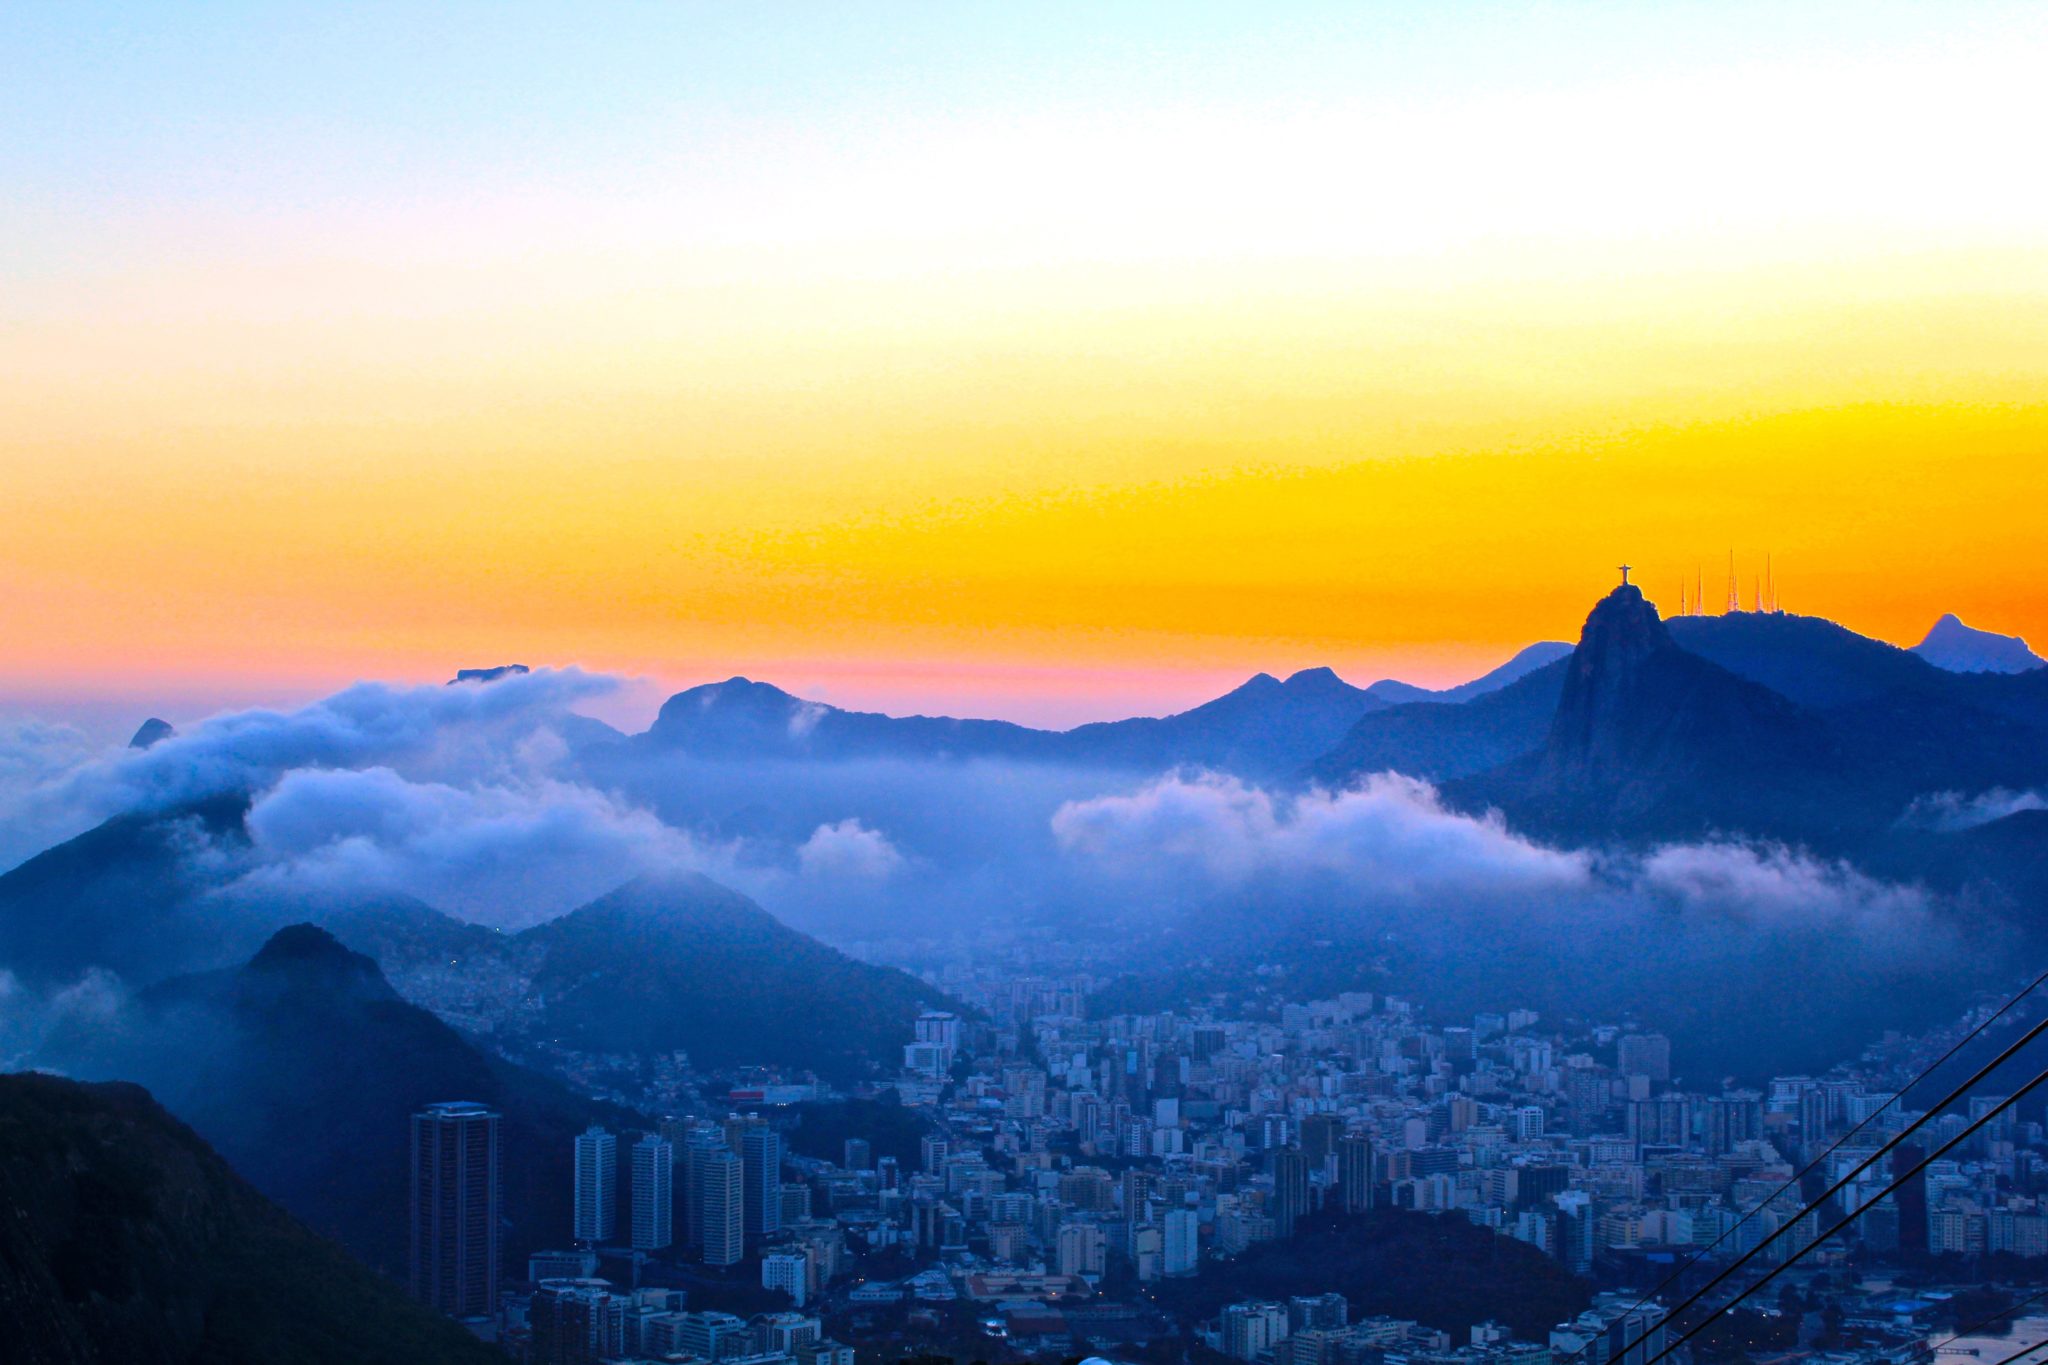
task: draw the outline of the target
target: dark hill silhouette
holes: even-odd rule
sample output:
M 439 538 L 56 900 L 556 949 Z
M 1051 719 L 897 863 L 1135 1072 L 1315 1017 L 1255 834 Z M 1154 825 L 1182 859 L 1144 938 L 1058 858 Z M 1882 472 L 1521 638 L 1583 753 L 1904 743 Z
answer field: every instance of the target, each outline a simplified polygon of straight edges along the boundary
M 409 1116 L 428 1103 L 459 1098 L 488 1104 L 502 1112 L 501 1151 L 508 1258 L 562 1239 L 569 1225 L 570 1143 L 594 1116 L 628 1121 L 625 1112 L 578 1097 L 556 1082 L 487 1054 L 430 1013 L 399 999 L 374 961 L 343 946 L 323 929 L 303 924 L 282 929 L 243 967 L 172 979 L 141 993 L 117 1019 L 59 1033 L 37 1061 L 86 1078 L 136 1080 L 209 1141 L 252 1185 L 377 1268 L 396 1274 L 405 1270 Z
M 2035 653 L 2021 637 L 2003 635 L 1970 627 L 1950 612 L 1942 616 L 1912 652 L 1936 667 L 1959 673 L 2020 673 L 2043 668 L 2048 662 Z
M 1190 763 L 1258 776 L 1290 771 L 1333 745 L 1359 716 L 1382 704 L 1325 667 L 1296 672 L 1284 681 L 1262 673 L 1223 696 L 1179 714 L 1088 724 L 1063 732 L 1034 729 L 1009 722 L 855 712 L 799 698 L 772 685 L 739 677 L 690 689 L 670 698 L 635 747 L 638 753 L 677 752 L 700 758 L 735 760 L 938 760 L 984 758 L 1154 771 Z
M 1740 612 L 1709 616 L 1680 616 L 1665 622 L 1672 639 L 1685 650 L 1717 664 L 1740 677 L 1762 685 L 1805 707 L 1822 710 L 1867 699 L 1901 688 L 1940 686 L 1945 675 L 1911 652 L 1855 633 L 1823 618 L 1777 613 Z
M 1559 659 L 1502 688 L 1456 706 L 1433 702 L 1409 702 L 1364 715 L 1336 746 L 1307 767 L 1306 777 L 1325 786 L 1343 787 L 1370 773 L 1390 770 L 1441 782 L 1493 769 L 1537 748 L 1547 734 L 1563 687 L 1566 663 Z
M 1053 734 L 1006 722 L 919 716 L 900 717 L 846 710 L 797 697 L 773 685 L 737 676 L 724 682 L 691 688 L 668 699 L 641 740 L 644 747 L 678 750 L 706 758 L 805 758 L 834 760 L 860 758 L 928 758 L 982 756 L 1029 758 L 1049 756 Z
M 134 733 L 129 742 L 129 747 L 135 749 L 147 749 L 164 740 L 175 737 L 176 732 L 170 723 L 159 718 L 152 717 L 145 720 Z
M 541 1003 L 531 1030 L 570 1047 L 592 1051 L 687 1052 L 700 1068 L 769 1064 L 810 1069 L 845 1080 L 863 1075 L 876 1063 L 894 1066 L 922 1008 L 951 1004 L 943 994 L 901 971 L 860 962 L 786 926 L 749 899 L 702 876 L 641 879 L 562 917 L 511 937 L 507 949 L 530 965 L 529 997 Z
M 223 916 L 196 903 L 208 884 L 194 873 L 193 853 L 208 843 L 234 850 L 246 845 L 242 822 L 248 802 L 241 798 L 223 798 L 163 813 L 121 814 L 0 874 L 0 964 L 28 983 L 67 982 L 94 965 L 111 969 L 137 982 L 220 962 L 219 935 L 228 928 Z
M 1371 684 L 1366 690 L 1369 695 L 1388 704 L 1416 702 L 1462 703 L 1499 690 L 1569 655 L 1574 647 L 1569 642 L 1543 641 L 1525 647 L 1500 666 L 1468 682 L 1443 689 L 1428 689 L 1395 680 L 1384 680 Z
M 1341 679 L 1327 667 L 1297 672 L 1283 681 L 1262 673 L 1221 697 L 1177 715 L 1084 725 L 1057 737 L 1065 761 L 1105 766 L 1158 770 L 1186 764 L 1216 768 L 1255 777 L 1289 772 L 1336 744 L 1361 716 L 1385 704 Z
M 1823 619 L 1768 612 L 1662 620 L 1637 589 L 1628 587 L 1596 605 L 1569 665 L 1555 665 L 1457 708 L 1414 703 L 1371 713 L 1305 771 L 1312 781 L 1340 787 L 1369 772 L 1389 769 L 1437 780 L 1455 802 L 1471 808 L 1500 807 L 1524 830 L 1564 841 L 1636 840 L 1729 833 L 1812 845 L 1833 853 L 1896 865 L 1887 841 L 1897 820 L 1915 800 L 1936 793 L 2030 788 L 2048 781 L 2048 669 L 2013 675 L 1947 673 L 1902 649 L 1857 635 Z
M 1396 1209 L 1381 1209 L 1353 1217 L 1323 1212 L 1303 1218 L 1293 1239 L 1260 1242 L 1230 1261 L 1205 1263 L 1198 1277 L 1160 1281 L 1153 1291 L 1161 1306 L 1189 1321 L 1212 1316 L 1229 1302 L 1336 1292 L 1344 1295 L 1355 1317 L 1382 1315 L 1405 1318 L 1461 1335 L 1488 1318 L 1505 1322 L 1521 1338 L 1539 1338 L 1551 1327 L 1577 1314 L 1590 1300 L 1591 1288 L 1538 1249 L 1459 1219 Z
M 133 1084 L 87 1085 L 47 1075 L 0 1075 L 0 1170 L 5 1170 L 7 1218 L 0 1219 L 0 1336 L 7 1359 L 41 1365 L 89 1365 L 119 1361 L 189 1362 L 195 1365 L 263 1365 L 286 1360 L 313 1365 L 485 1365 L 502 1357 L 303 1227 L 238 1177 L 208 1145 Z
M 1593 608 L 1568 666 L 1558 706 L 1541 751 L 1453 788 L 1458 799 L 1500 806 L 1525 829 L 1579 836 L 1594 831 L 1670 837 L 1737 829 L 1801 838 L 1832 834 L 1847 816 L 1843 803 L 1851 799 L 1842 754 L 1820 715 L 1679 647 L 1651 604 L 1634 585 L 1620 585 Z

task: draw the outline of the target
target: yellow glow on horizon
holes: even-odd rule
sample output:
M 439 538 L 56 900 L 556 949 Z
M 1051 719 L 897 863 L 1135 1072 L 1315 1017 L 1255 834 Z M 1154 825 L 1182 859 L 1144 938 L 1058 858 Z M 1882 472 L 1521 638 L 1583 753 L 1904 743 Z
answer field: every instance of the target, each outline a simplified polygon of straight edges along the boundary
M 0 688 L 440 675 L 457 663 L 574 661 L 686 680 L 741 669 L 831 679 L 877 704 L 912 705 L 924 678 L 973 707 L 1086 691 L 1090 677 L 1191 701 L 1226 677 L 1328 662 L 1350 675 L 1455 681 L 1537 637 L 1567 637 L 1622 557 L 1662 599 L 1691 566 L 1772 554 L 1790 605 L 1904 643 L 1949 609 L 1986 628 L 2048 637 L 2037 545 L 2048 478 L 2048 181 L 2026 171 L 2047 110 L 2038 12 L 1993 10 L 1958 23 L 1892 12 L 1831 44 L 1765 8 L 1745 15 L 1436 16 L 1357 10 L 1297 21 L 1348 35 L 1313 90 L 1291 83 L 1318 53 L 1277 46 L 1242 88 L 1186 84 L 830 108 L 781 91 L 753 116 L 685 102 L 660 75 L 598 134 L 501 143 L 490 66 L 436 137 L 362 123 L 348 76 L 283 126 L 245 110 L 254 146 L 222 142 L 203 89 L 185 179 L 102 153 L 139 183 L 24 195 L 1 340 Z M 1504 79 L 1459 74 L 1496 23 L 1600 72 L 1566 81 L 1539 55 Z M 1680 39 L 1705 22 L 1725 44 L 1697 63 Z M 1402 80 L 1405 43 L 1438 74 Z

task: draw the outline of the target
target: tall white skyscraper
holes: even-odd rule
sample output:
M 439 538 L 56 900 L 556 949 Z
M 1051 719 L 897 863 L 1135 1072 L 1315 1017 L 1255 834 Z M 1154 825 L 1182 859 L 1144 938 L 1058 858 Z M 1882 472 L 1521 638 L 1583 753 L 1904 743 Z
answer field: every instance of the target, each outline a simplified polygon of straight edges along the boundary
M 601 1127 L 594 1125 L 575 1139 L 573 1236 L 578 1242 L 601 1243 L 611 1240 L 615 1234 L 617 1160 L 616 1137 Z
M 657 1250 L 667 1248 L 673 1243 L 674 1175 L 674 1147 L 657 1134 L 647 1133 L 633 1147 L 631 1153 L 631 1245 L 636 1250 Z

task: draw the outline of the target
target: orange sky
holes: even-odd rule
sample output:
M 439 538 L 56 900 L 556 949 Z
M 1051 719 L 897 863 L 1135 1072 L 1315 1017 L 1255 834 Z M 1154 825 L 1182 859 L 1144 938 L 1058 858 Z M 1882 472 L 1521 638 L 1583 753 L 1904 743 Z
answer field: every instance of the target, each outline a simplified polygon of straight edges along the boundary
M 1789 33 L 1775 50 L 1715 29 L 1676 42 L 1619 9 L 1588 32 L 1542 32 L 1556 60 L 1524 68 L 1499 34 L 1398 21 L 1399 10 L 1333 10 L 1329 38 L 1282 33 L 1197 90 L 1106 72 L 1098 85 L 1036 83 L 1072 56 L 955 34 L 945 60 L 987 64 L 955 90 L 937 54 L 872 88 L 677 93 L 650 74 L 526 91 L 561 119 L 515 131 L 497 68 L 406 120 L 350 108 L 346 71 L 217 96 L 204 62 L 269 71 L 279 56 L 206 46 L 152 95 L 154 149 L 104 133 L 139 95 L 103 70 L 18 96 L 34 136 L 8 153 L 23 212 L 0 233 L 0 490 L 0 708 L 47 709 L 82 697 L 170 710 L 514 659 L 622 670 L 661 688 L 744 671 L 840 703 L 1064 721 L 1184 706 L 1254 672 L 1328 663 L 1355 680 L 1458 681 L 1536 638 L 1568 638 L 1623 558 L 1660 602 L 1700 563 L 1716 603 L 1730 549 L 1749 574 L 1771 553 L 1786 605 L 1909 644 L 1941 613 L 2048 641 L 2038 556 L 2048 481 L 2048 209 L 2028 131 L 2047 124 L 2038 15 L 1987 6 L 1959 26 L 1888 8 L 1854 50 Z M 1230 43 L 1206 31 L 1136 71 L 1211 70 Z M 782 53 L 795 38 L 771 31 L 743 42 Z

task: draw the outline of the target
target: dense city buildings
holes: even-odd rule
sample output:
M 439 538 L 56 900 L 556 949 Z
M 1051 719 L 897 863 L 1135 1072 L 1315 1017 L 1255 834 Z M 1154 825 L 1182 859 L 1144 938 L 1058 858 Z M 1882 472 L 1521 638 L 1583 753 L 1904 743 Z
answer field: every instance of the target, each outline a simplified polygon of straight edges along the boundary
M 785 1081 L 697 1089 L 702 1102 L 627 1140 L 629 1187 L 617 1190 L 614 1135 L 596 1126 L 576 1140 L 576 1251 L 536 1253 L 499 1326 L 531 1358 L 662 1359 L 661 1351 L 754 1365 L 843 1365 L 830 1332 L 911 1343 L 956 1322 L 991 1359 L 1080 1351 L 1083 1343 L 1174 1338 L 1260 1365 L 1528 1365 L 1645 1363 L 1661 1339 L 1663 1307 L 1617 1292 L 1533 1338 L 1489 1321 L 1457 1341 L 1438 1324 L 1367 1315 L 1310 1277 L 1298 1298 L 1236 1301 L 1203 1322 L 1167 1318 L 1147 1297 L 1193 1276 L 1228 1282 L 1238 1258 L 1386 1208 L 1454 1220 L 1520 1244 L 1586 1285 L 1646 1286 L 1695 1254 L 1715 1265 L 1766 1243 L 1761 1264 L 1778 1265 L 1819 1233 L 1795 1174 L 1818 1159 L 1812 1182 L 1840 1178 L 1921 1114 L 1895 1099 L 1897 1086 L 1981 1016 L 1919 1039 L 1889 1038 L 1831 1072 L 1701 1087 L 1668 1037 L 1621 1022 L 1557 1021 L 1512 1006 L 1448 1021 L 1409 998 L 1360 991 L 1298 1001 L 1273 990 L 1152 1014 L 1090 1012 L 1102 981 L 975 968 L 934 977 L 972 1016 L 932 1011 L 919 1020 L 901 1072 L 870 1087 L 855 1108 L 825 1094 L 796 1109 L 762 1101 Z M 1913 1255 L 2048 1257 L 2048 1158 L 2041 1125 L 1995 1111 L 1996 1097 L 1932 1120 L 1917 1140 L 1849 1182 L 1838 1205 L 1863 1212 L 1849 1231 L 1808 1258 L 1816 1271 Z M 691 1311 L 620 1286 L 687 1272 L 712 1301 Z M 1893 1195 L 1877 1197 L 1888 1175 L 1958 1134 L 1976 1117 L 1984 1127 Z M 1840 1298 L 1892 1353 L 1925 1337 L 1911 1315 L 1874 1326 L 1861 1298 Z M 787 1307 L 767 1314 L 724 1313 L 719 1295 L 745 1283 Z M 605 1246 L 600 1208 L 616 1200 L 631 1209 L 630 1248 Z M 805 1125 L 858 1115 L 874 1127 L 810 1138 Z

